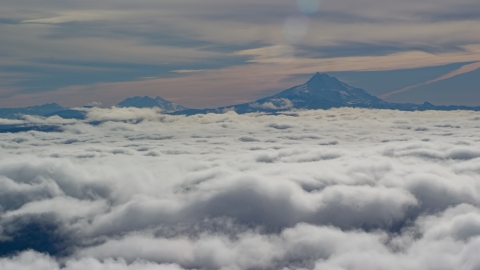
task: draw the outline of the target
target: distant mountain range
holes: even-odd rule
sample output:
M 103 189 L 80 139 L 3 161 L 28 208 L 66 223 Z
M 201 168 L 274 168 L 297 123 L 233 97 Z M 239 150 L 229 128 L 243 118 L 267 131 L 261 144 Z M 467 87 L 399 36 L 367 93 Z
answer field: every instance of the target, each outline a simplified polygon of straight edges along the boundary
M 20 117 L 23 115 L 39 115 L 41 116 L 55 113 L 61 111 L 65 110 L 65 108 L 55 103 L 48 103 L 50 104 L 46 104 L 37 106 L 33 106 L 22 108 L 0 108 L 0 118 L 15 119 Z
M 472 110 L 479 111 L 480 107 L 456 106 L 436 106 L 430 103 L 426 102 L 422 104 L 400 103 L 390 103 L 370 94 L 363 89 L 352 87 L 327 74 L 316 73 L 308 82 L 283 91 L 277 94 L 248 103 L 222 107 L 214 109 L 191 109 L 175 112 L 172 114 L 183 114 L 188 115 L 204 113 L 219 113 L 232 110 L 238 113 L 263 112 L 268 112 L 272 113 L 297 109 L 326 109 L 344 107 L 382 109 L 402 110 L 404 111 L 445 110 Z
M 68 118 L 81 119 L 85 118 L 85 111 L 77 108 L 65 108 L 55 103 L 45 104 L 45 105 L 20 108 L 8 108 L 0 109 L 0 118 L 15 119 L 20 119 L 24 115 L 32 115 L 49 117 L 52 116 L 59 116 L 63 118 Z M 162 97 L 151 98 L 147 96 L 142 97 L 136 96 L 137 97 L 128 98 L 117 104 L 117 107 L 153 108 L 159 108 L 165 113 L 171 113 L 179 111 L 188 110 L 188 108 L 184 107 L 161 98 Z M 84 107 L 88 109 L 88 106 Z
M 228 111 L 234 111 L 240 114 L 255 112 L 261 112 L 274 113 L 291 110 L 314 109 L 325 109 L 345 107 L 402 110 L 406 111 L 443 110 L 471 110 L 480 111 L 480 106 L 476 107 L 460 106 L 437 106 L 427 102 L 422 104 L 400 103 L 390 103 L 370 94 L 363 89 L 352 87 L 327 74 L 316 73 L 308 82 L 283 91 L 271 96 L 263 98 L 253 102 L 222 107 L 211 109 L 190 109 L 166 100 L 160 97 L 152 98 L 146 96 L 142 97 L 138 96 L 126 99 L 118 104 L 117 107 L 155 108 L 156 107 L 169 114 L 182 115 L 188 115 L 210 113 L 222 113 Z M 55 103 L 23 108 L 16 108 L 0 109 L 0 118 L 18 118 L 22 115 L 29 115 L 50 116 L 57 115 L 64 118 L 75 118 L 79 119 L 84 118 L 84 111 L 73 108 L 64 108 Z

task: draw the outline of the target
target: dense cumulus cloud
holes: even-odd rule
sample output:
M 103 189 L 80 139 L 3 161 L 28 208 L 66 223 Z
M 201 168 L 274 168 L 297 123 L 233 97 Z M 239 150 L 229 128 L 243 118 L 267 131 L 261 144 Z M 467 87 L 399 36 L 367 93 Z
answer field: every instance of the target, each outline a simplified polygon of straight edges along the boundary
M 479 144 L 480 114 L 476 112 L 404 112 L 383 110 L 343 109 L 292 112 L 280 115 L 251 114 L 239 115 L 233 113 L 186 116 L 164 115 L 153 109 L 105 109 L 91 108 L 85 120 L 64 120 L 55 117 L 45 118 L 27 117 L 23 120 L 0 120 L 0 125 L 49 126 L 53 132 L 29 131 L 0 134 L 0 269 L 273 269 L 478 269 L 480 265 L 480 153 Z

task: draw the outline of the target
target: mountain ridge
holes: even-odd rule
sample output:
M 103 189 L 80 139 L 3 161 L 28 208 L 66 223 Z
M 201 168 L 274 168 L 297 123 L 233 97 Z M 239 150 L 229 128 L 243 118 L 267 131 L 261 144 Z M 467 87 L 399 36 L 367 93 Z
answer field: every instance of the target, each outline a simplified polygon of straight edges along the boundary
M 57 112 L 64 110 L 65 110 L 65 108 L 56 103 L 47 103 L 47 104 L 31 106 L 20 108 L 0 108 L 0 118 L 14 119 L 18 119 L 22 117 L 22 115 L 44 115 Z
M 387 102 L 375 96 L 360 88 L 353 87 L 327 74 L 317 72 L 312 78 L 305 83 L 290 88 L 252 102 L 207 109 L 190 109 L 159 97 L 153 98 L 146 96 L 136 96 L 128 98 L 118 103 L 116 107 L 159 108 L 166 114 L 179 115 L 188 115 L 212 113 L 223 113 L 227 111 L 234 111 L 240 114 L 257 112 L 270 113 L 277 113 L 292 110 L 327 109 L 344 107 L 397 110 L 408 111 L 442 110 L 446 111 L 457 110 L 469 110 L 480 111 L 480 106 L 475 107 L 451 105 L 445 106 L 439 106 L 426 102 L 422 104 L 404 103 L 395 103 Z M 65 108 L 55 103 L 44 104 L 44 105 L 16 108 L 0 109 L 0 118 L 19 118 L 23 115 L 36 115 L 48 117 L 55 115 L 65 118 L 72 118 L 81 119 L 85 118 L 85 112 L 74 108 Z
M 233 110 L 238 113 L 246 113 L 259 112 L 274 113 L 291 110 L 306 109 L 327 109 L 344 107 L 397 110 L 408 111 L 441 110 L 470 110 L 479 111 L 480 107 L 458 106 L 453 105 L 445 106 L 437 106 L 425 101 L 423 104 L 403 103 L 395 103 L 387 102 L 375 96 L 360 88 L 350 86 L 334 77 L 327 74 L 317 72 L 310 80 L 303 84 L 295 86 L 270 96 L 259 99 L 255 101 L 241 104 L 227 106 L 211 109 L 191 109 L 172 113 L 178 115 L 187 115 L 207 113 L 220 113 Z

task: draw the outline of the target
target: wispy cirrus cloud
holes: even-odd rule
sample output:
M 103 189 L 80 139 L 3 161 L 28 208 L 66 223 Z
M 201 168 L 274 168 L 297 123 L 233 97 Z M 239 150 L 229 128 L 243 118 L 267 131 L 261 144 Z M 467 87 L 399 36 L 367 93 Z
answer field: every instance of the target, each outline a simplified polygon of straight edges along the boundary
M 196 73 L 206 71 L 204 70 L 174 70 L 170 72 L 177 73 Z
M 432 65 L 438 66 L 448 64 L 452 58 L 466 62 L 476 59 L 480 60 L 480 47 L 468 47 L 461 53 L 445 53 L 433 54 L 419 51 L 377 56 L 345 57 L 322 59 L 298 58 L 293 55 L 294 49 L 290 46 L 271 46 L 237 52 L 238 56 L 246 57 L 250 59 L 248 64 L 215 69 L 211 69 L 200 72 L 178 73 L 182 76 L 148 78 L 134 81 L 103 83 L 85 86 L 77 86 L 65 87 L 49 93 L 27 94 L 4 99 L 9 104 L 22 104 L 22 102 L 31 102 L 30 99 L 40 102 L 54 101 L 71 106 L 78 106 L 93 101 L 91 96 L 96 96 L 98 100 L 107 100 L 103 104 L 111 106 L 132 95 L 131 89 L 136 89 L 135 95 L 161 96 L 176 103 L 195 108 L 223 106 L 255 100 L 276 91 L 277 92 L 305 82 L 305 77 L 292 78 L 285 82 L 285 78 L 289 78 L 293 75 L 310 75 L 318 71 L 322 72 L 335 71 L 358 71 L 369 72 L 377 70 L 389 70 L 415 68 Z M 76 96 L 75 100 L 70 98 Z
M 324 70 L 322 63 L 329 61 L 335 64 L 342 57 L 358 57 L 358 61 L 352 66 L 351 71 L 372 69 L 371 56 L 399 56 L 387 66 L 373 65 L 378 70 L 406 68 L 400 56 L 418 53 L 450 55 L 443 62 L 447 64 L 463 62 L 466 49 L 478 46 L 480 41 L 477 35 L 473 35 L 480 27 L 478 2 L 471 0 L 461 0 L 453 4 L 449 1 L 382 1 L 376 0 L 346 1 L 299 1 L 304 7 L 297 5 L 297 1 L 229 1 L 209 0 L 200 2 L 182 1 L 138 1 L 133 4 L 125 0 L 108 2 L 84 1 L 77 3 L 66 3 L 55 0 L 31 1 L 22 2 L 7 0 L 0 11 L 0 29 L 6 38 L 0 41 L 2 49 L 0 69 L 5 73 L 16 71 L 25 73 L 25 79 L 16 86 L 21 89 L 15 94 L 37 93 L 57 90 L 67 87 L 90 87 L 99 83 L 133 81 L 145 77 L 169 78 L 174 70 L 190 70 L 217 69 L 219 74 L 227 74 L 223 70 L 253 64 L 257 70 L 267 68 L 258 65 L 260 56 L 237 53 L 281 47 L 288 48 L 287 57 L 277 57 L 275 61 L 293 60 L 300 65 L 317 65 L 321 71 L 335 71 L 344 68 L 336 68 L 334 64 Z M 62 62 L 69 61 L 74 65 L 94 68 L 100 65 L 131 67 L 127 72 L 105 73 L 104 80 L 95 72 L 79 73 L 46 69 L 42 71 L 33 69 L 36 63 L 47 60 Z M 418 61 L 409 59 L 414 66 L 435 66 L 437 61 L 425 61 L 422 55 Z M 288 27 L 293 29 L 290 33 L 298 33 L 296 27 L 302 27 L 305 34 L 294 39 L 288 36 Z M 289 64 L 283 68 L 291 75 L 299 72 L 295 66 Z M 258 87 L 257 92 L 269 91 L 277 86 L 265 84 Z M 5 62 L 7 56 L 22 65 L 12 65 Z M 149 65 L 149 69 L 135 69 L 135 65 Z M 316 7 L 314 12 L 304 10 L 307 5 Z M 91 93 L 99 99 L 106 98 L 101 94 Z M 189 73 L 183 73 L 185 80 L 191 79 Z M 230 77 L 218 77 L 226 82 Z M 226 95 L 225 100 L 235 101 Z M 139 90 L 145 92 L 151 91 L 145 88 Z M 275 80 L 286 80 L 285 76 Z M 303 22 L 289 25 L 289 22 Z M 99 100 L 106 104 L 108 100 Z
M 393 95 L 410 91 L 421 86 L 428 85 L 434 83 L 457 76 L 462 74 L 471 72 L 480 69 L 480 62 L 476 62 L 471 64 L 465 65 L 458 69 L 448 73 L 442 76 L 432 80 L 411 86 L 398 90 L 384 94 L 379 97 L 384 98 L 388 98 Z

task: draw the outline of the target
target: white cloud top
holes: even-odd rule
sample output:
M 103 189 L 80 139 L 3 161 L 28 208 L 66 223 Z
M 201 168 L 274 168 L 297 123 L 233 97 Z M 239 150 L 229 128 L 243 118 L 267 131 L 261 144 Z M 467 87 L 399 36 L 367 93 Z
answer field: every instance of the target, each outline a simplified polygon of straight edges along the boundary
M 477 254 L 480 250 L 480 157 L 479 142 L 480 114 L 476 112 L 403 112 L 382 110 L 340 109 L 324 111 L 304 111 L 278 116 L 256 114 L 240 115 L 230 112 L 221 115 L 169 116 L 150 109 L 88 109 L 88 120 L 70 121 L 29 117 L 24 123 L 61 126 L 61 132 L 0 133 L 0 265 L 1 269 L 327 269 L 477 269 L 480 265 Z

